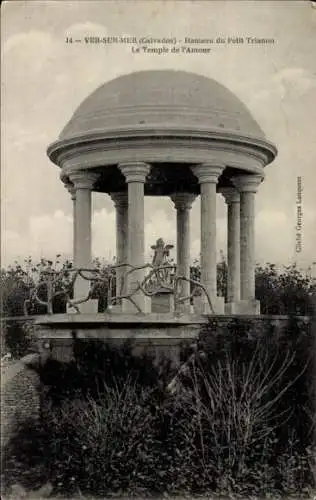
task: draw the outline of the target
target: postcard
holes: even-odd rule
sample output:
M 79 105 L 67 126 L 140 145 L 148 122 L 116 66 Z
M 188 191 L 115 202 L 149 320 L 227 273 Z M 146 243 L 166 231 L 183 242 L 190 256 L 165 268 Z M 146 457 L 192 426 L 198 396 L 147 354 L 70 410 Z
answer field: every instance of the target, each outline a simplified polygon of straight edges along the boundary
M 316 305 L 316 193 L 315 189 L 316 1 L 291 0 L 103 0 L 4 0 L 1 19 L 1 332 L 2 397 L 5 409 L 2 419 L 3 487 L 8 498 L 70 494 L 77 497 L 119 495 L 146 497 L 152 493 L 170 495 L 264 495 L 315 494 L 315 460 L 311 437 L 315 414 L 310 353 L 314 350 L 311 325 Z M 294 328 L 304 347 L 295 351 L 288 339 L 283 355 L 253 345 L 253 331 L 260 338 L 283 338 Z M 133 355 L 122 349 L 109 354 L 107 346 L 135 340 Z M 154 365 L 139 364 L 139 358 L 151 344 L 156 356 Z M 235 340 L 240 334 L 247 348 L 243 359 Z M 166 355 L 172 368 L 159 364 Z M 21 443 L 21 456 L 17 459 L 17 442 Z M 304 421 L 306 433 L 296 424 Z M 219 348 L 217 360 L 210 353 Z M 300 402 L 294 407 L 290 394 Z

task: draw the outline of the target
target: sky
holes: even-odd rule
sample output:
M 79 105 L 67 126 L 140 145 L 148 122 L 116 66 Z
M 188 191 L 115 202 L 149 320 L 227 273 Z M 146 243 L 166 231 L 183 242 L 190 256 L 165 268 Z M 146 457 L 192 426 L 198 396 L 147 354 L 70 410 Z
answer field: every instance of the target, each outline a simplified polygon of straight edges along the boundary
M 29 256 L 36 260 L 42 257 L 53 259 L 56 254 L 70 257 L 72 248 L 72 202 L 59 177 L 59 168 L 51 163 L 46 154 L 47 146 L 55 140 L 82 100 L 102 84 L 120 75 L 143 69 L 182 69 L 210 77 L 225 85 L 243 101 L 270 140 L 276 144 L 279 153 L 275 161 L 266 168 L 266 177 L 256 196 L 256 260 L 261 263 L 270 262 L 286 265 L 295 261 L 302 267 L 316 261 L 316 186 L 315 179 L 316 157 L 315 123 L 316 105 L 316 10 L 310 1 L 283 0 L 279 1 L 170 0 L 134 1 L 107 0 L 99 1 L 9 1 L 2 5 L 1 36 L 1 265 L 5 266 Z M 131 36 L 216 38 L 241 37 L 274 38 L 274 44 L 226 44 L 215 46 L 209 54 L 133 54 L 130 45 L 119 44 L 107 46 L 66 43 L 66 38 L 82 39 L 86 36 L 121 36 Z M 108 195 L 93 193 L 92 246 L 94 256 L 110 261 L 115 255 L 115 215 L 113 203 Z M 150 247 L 159 236 L 174 244 L 176 239 L 176 215 L 171 201 L 166 198 L 145 198 L 145 236 L 146 258 L 150 258 Z M 200 204 L 197 198 L 191 212 L 191 257 L 198 257 L 200 246 Z M 217 207 L 217 249 L 226 252 L 226 204 L 218 194 Z M 300 231 L 301 251 L 296 251 L 298 176 L 301 183 L 302 227 Z

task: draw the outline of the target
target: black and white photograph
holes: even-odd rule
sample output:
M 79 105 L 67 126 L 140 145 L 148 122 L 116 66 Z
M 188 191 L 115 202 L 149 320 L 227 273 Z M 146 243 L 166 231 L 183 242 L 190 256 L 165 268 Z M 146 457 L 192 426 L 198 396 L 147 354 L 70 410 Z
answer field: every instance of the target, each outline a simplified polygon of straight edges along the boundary
M 1 496 L 5 499 L 76 499 L 265 500 L 316 500 L 316 30 L 316 2 L 309 0 L 4 0 L 1 10 L 1 269 L 0 296 L 1 352 Z

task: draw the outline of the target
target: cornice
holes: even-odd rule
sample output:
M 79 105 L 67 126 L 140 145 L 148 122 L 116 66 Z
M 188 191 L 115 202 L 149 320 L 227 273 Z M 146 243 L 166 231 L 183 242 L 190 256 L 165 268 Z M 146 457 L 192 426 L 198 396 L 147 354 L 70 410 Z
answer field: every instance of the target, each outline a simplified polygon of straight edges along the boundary
M 199 164 L 211 161 L 214 163 L 222 162 L 225 166 L 236 169 L 236 174 L 240 171 L 263 175 L 262 162 L 255 157 L 247 150 L 234 150 L 198 148 L 188 148 L 181 144 L 181 145 L 166 147 L 160 147 L 120 149 L 105 152 L 97 150 L 79 154 L 72 158 L 65 160 L 62 167 L 64 175 L 68 177 L 72 172 L 76 172 L 82 170 L 87 171 L 98 167 L 105 168 L 109 165 L 116 165 L 120 163 L 133 161 L 142 162 L 149 164 L 162 162 L 179 163 L 188 166 Z M 105 160 L 106 155 L 107 161 Z
M 254 150 L 261 157 L 265 164 L 271 163 L 277 154 L 277 150 L 274 144 L 264 139 L 258 138 L 254 136 L 239 134 L 235 131 L 224 130 L 220 129 L 200 129 L 196 127 L 184 128 L 167 127 L 169 126 L 153 128 L 130 127 L 127 129 L 112 129 L 75 136 L 64 140 L 57 140 L 48 147 L 47 153 L 51 161 L 61 166 L 64 159 L 74 154 L 80 154 L 80 151 L 95 150 L 102 150 L 105 152 L 114 147 L 129 147 L 133 144 L 138 144 L 138 147 L 149 142 L 154 148 L 157 143 L 167 143 L 182 142 L 196 147 L 199 141 L 203 143 L 211 144 L 215 142 L 216 147 L 222 143 L 249 148 Z
M 211 154 L 225 153 L 225 164 L 230 167 L 244 170 L 252 172 L 261 171 L 266 162 L 266 157 L 252 148 L 227 143 L 203 142 L 194 142 L 191 140 L 174 140 L 167 141 L 161 141 L 154 144 L 150 141 L 135 142 L 131 141 L 125 144 L 118 142 L 110 148 L 105 149 L 104 145 L 97 144 L 85 146 L 77 146 L 77 148 L 66 152 L 63 156 L 61 166 L 64 170 L 82 169 L 86 169 L 115 164 L 132 160 L 150 163 L 163 161 L 164 162 L 180 162 L 188 164 L 200 163 L 208 160 Z
M 121 162 L 134 161 L 149 163 L 160 162 L 180 162 L 186 164 L 199 163 L 207 161 L 211 155 L 225 154 L 225 165 L 233 168 L 237 168 L 254 172 L 262 169 L 266 163 L 266 156 L 250 147 L 237 146 L 229 143 L 219 143 L 184 141 L 164 141 L 154 144 L 150 140 L 139 142 L 131 142 L 124 144 L 118 142 L 110 148 L 104 149 L 103 145 L 100 149 L 99 145 L 79 147 L 70 151 L 65 152 L 62 157 L 61 167 L 68 169 L 86 169 L 116 164 Z
M 137 125 L 124 128 L 121 127 L 105 129 L 101 131 L 93 131 L 88 133 L 75 135 L 69 138 L 55 140 L 48 148 L 48 153 L 53 148 L 64 145 L 65 146 L 86 142 L 101 141 L 112 139 L 117 139 L 152 136 L 162 136 L 171 137 L 175 136 L 194 137 L 205 137 L 219 139 L 217 140 L 230 138 L 234 140 L 243 142 L 248 140 L 250 143 L 268 147 L 277 154 L 277 148 L 273 143 L 265 138 L 261 138 L 254 135 L 239 133 L 234 130 L 225 129 L 212 127 L 213 128 L 201 128 L 195 125 L 176 127 L 173 125 L 164 124 L 155 126 L 142 126 Z

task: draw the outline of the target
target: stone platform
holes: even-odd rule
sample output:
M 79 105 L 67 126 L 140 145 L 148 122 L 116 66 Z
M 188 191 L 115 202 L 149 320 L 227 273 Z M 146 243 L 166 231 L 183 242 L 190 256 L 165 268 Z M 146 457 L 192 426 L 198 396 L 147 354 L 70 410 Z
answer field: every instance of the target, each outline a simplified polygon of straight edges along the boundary
M 37 339 L 72 339 L 75 332 L 76 338 L 85 339 L 126 339 L 143 340 L 148 342 L 148 340 L 163 339 L 167 341 L 195 338 L 201 327 L 209 321 L 206 315 L 183 314 L 169 313 L 130 314 L 119 312 L 117 313 L 79 314 L 59 314 L 40 316 L 37 317 L 34 323 L 37 333 Z
M 289 320 L 289 316 L 242 315 L 201 315 L 178 313 L 125 314 L 121 312 L 86 314 L 57 314 L 34 317 L 34 325 L 40 356 L 43 362 L 50 356 L 61 361 L 66 361 L 73 356 L 73 345 L 75 339 L 86 341 L 101 341 L 108 342 L 118 345 L 130 340 L 135 352 L 141 352 L 149 347 L 155 350 L 170 354 L 174 359 L 176 357 L 182 343 L 191 343 L 196 339 L 203 328 L 211 322 L 216 324 L 216 329 L 225 329 L 230 322 L 235 320 L 244 322 L 250 320 L 257 334 L 267 326 L 280 332 L 285 331 Z M 302 317 L 298 320 L 304 324 L 310 322 L 310 318 Z
M 41 316 L 36 319 L 34 323 L 41 362 L 45 361 L 49 355 L 59 361 L 69 361 L 73 355 L 73 344 L 76 339 L 89 341 L 105 341 L 117 345 L 131 340 L 134 354 L 139 354 L 145 350 L 154 350 L 155 355 L 163 352 L 177 362 L 180 345 L 185 342 L 190 343 L 198 337 L 201 327 L 209 322 L 207 316 L 188 314 L 189 315 L 170 313 L 130 314 L 119 312 L 88 314 L 58 314 Z

